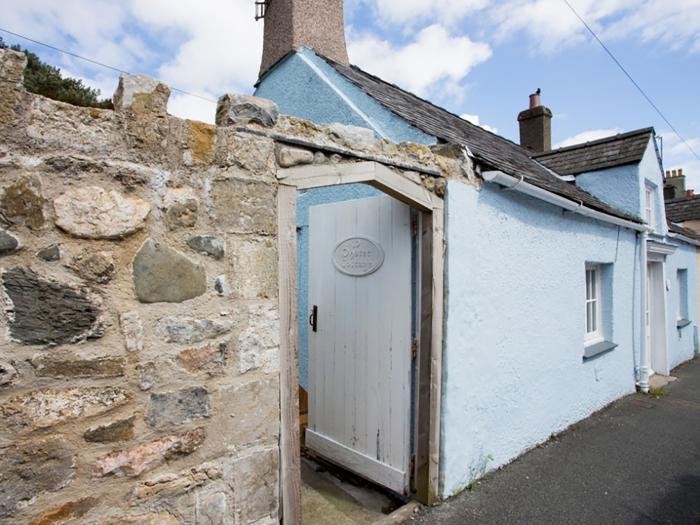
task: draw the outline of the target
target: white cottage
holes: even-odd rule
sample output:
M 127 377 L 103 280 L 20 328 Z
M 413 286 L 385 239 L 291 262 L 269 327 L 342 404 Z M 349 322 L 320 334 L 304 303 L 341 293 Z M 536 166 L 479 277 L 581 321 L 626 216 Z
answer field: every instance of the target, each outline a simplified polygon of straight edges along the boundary
M 345 45 L 342 0 L 273 0 L 265 3 L 265 46 L 256 95 L 276 101 L 282 112 L 320 123 L 341 123 L 337 133 L 361 148 L 363 140 L 412 141 L 445 150 L 463 162 L 470 176 L 450 179 L 439 191 L 446 204 L 426 222 L 419 207 L 398 203 L 393 192 L 350 182 L 363 177 L 318 166 L 293 168 L 296 177 L 323 169 L 338 183 L 322 190 L 300 189 L 297 195 L 299 376 L 302 396 L 308 393 L 308 424 L 301 429 L 307 448 L 335 463 L 396 492 L 430 502 L 456 494 L 477 479 L 636 388 L 647 390 L 652 372 L 664 374 L 693 355 L 696 326 L 694 244 L 692 234 L 667 227 L 661 197 L 663 178 L 652 129 L 551 152 L 550 113 L 533 94 L 529 109 L 520 114 L 522 146 L 480 128 L 423 99 L 349 64 Z M 426 265 L 425 254 L 441 258 L 440 295 L 420 285 L 440 264 Z M 431 233 L 444 227 L 444 245 L 430 246 Z

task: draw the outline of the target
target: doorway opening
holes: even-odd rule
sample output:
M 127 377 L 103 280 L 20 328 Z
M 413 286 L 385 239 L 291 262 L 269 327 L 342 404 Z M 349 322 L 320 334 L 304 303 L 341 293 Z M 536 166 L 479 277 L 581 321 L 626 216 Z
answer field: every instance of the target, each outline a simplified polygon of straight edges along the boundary
M 384 514 L 411 497 L 432 504 L 438 494 L 439 415 L 442 339 L 442 237 L 443 201 L 414 181 L 373 161 L 335 166 L 331 177 L 326 166 L 291 168 L 282 173 L 279 194 L 280 257 L 281 371 L 282 432 L 281 437 L 281 496 L 285 523 L 301 523 L 302 494 L 319 499 L 312 489 L 325 483 L 328 494 L 342 502 L 353 498 Z
M 670 372 L 668 365 L 666 339 L 666 318 L 664 265 L 662 261 L 649 260 L 647 267 L 647 294 L 646 331 L 647 343 L 650 349 L 652 373 L 668 376 Z

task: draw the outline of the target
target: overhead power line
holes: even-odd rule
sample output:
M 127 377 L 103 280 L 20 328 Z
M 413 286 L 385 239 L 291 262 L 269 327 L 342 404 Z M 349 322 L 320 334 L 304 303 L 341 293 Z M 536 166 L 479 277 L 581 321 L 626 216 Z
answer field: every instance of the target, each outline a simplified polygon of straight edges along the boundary
M 585 27 L 608 55 L 658 114 L 671 129 L 697 160 L 700 161 L 700 156 L 686 140 L 642 88 L 635 80 L 627 70 L 586 21 L 575 9 L 568 0 L 562 0 Z
M 28 41 L 64 54 L 119 73 L 132 74 L 120 68 L 112 66 L 96 60 L 82 56 L 77 54 L 54 46 L 6 29 L 0 27 L 0 31 Z M 174 87 L 170 87 L 171 90 L 215 104 L 218 102 L 200 95 L 193 93 Z

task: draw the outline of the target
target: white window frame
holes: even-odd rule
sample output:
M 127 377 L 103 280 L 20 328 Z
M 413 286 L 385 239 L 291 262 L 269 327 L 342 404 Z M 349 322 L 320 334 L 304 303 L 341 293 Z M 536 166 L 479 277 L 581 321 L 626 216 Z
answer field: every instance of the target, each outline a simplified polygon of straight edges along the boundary
M 687 319 L 687 292 L 683 277 L 685 276 L 687 281 L 687 269 L 677 269 L 676 274 L 676 279 L 677 297 L 676 308 L 677 320 Z
M 655 189 L 647 185 L 645 188 L 646 206 L 645 210 L 646 214 L 646 221 L 650 228 L 655 229 L 656 227 L 656 219 L 654 206 L 655 196 Z
M 603 314 L 604 300 L 602 292 L 602 281 L 601 277 L 602 269 L 601 265 L 597 264 L 586 264 L 585 272 L 584 317 L 584 345 L 591 345 L 604 341 L 603 330 Z

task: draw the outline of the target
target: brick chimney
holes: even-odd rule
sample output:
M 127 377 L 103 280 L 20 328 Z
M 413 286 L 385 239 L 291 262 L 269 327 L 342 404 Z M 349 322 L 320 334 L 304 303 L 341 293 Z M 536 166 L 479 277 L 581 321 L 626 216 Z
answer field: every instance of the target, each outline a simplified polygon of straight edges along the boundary
M 529 109 L 521 112 L 518 116 L 520 131 L 520 145 L 534 152 L 539 153 L 551 150 L 551 125 L 552 113 L 550 109 L 541 105 L 540 91 L 539 88 L 536 92 L 530 95 L 530 100 Z
M 343 64 L 349 64 L 344 29 L 344 0 L 266 0 L 264 15 L 264 35 L 263 54 L 260 72 L 261 76 L 279 60 L 291 51 L 304 47 L 308 47 L 325 56 Z
M 677 170 L 666 170 L 665 174 L 664 195 L 665 200 L 675 199 L 686 196 L 686 185 L 685 176 L 682 169 Z

